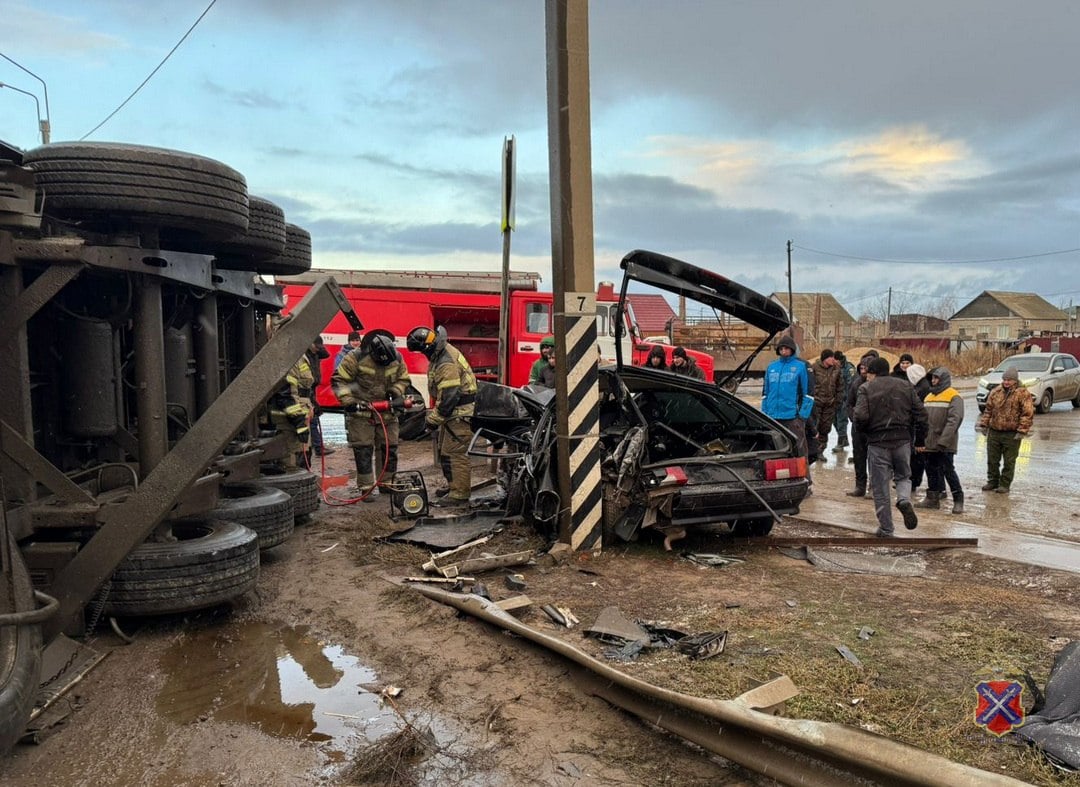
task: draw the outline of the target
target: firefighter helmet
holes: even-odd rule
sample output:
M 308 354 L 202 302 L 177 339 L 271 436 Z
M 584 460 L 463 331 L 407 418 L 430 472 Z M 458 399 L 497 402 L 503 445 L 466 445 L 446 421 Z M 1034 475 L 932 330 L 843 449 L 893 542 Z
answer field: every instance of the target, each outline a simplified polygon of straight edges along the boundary
M 422 353 L 430 360 L 440 353 L 445 348 L 447 341 L 447 334 L 445 328 L 440 326 L 433 330 L 425 326 L 418 326 L 410 331 L 406 340 L 406 345 L 409 350 Z
M 394 339 L 384 333 L 379 333 L 371 337 L 370 349 L 369 351 L 376 364 L 384 367 L 388 366 L 396 360 L 397 354 Z

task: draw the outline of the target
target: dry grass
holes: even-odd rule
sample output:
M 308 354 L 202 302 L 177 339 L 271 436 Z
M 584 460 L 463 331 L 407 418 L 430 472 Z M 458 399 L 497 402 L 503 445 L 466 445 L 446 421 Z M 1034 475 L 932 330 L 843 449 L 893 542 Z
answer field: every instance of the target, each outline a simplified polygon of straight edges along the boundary
M 436 743 L 430 730 L 421 730 L 409 723 L 401 729 L 359 750 L 348 768 L 343 774 L 344 781 L 351 784 L 376 784 L 388 787 L 412 787 L 420 783 L 415 768 L 416 764 L 431 755 L 436 749 Z
M 934 368 L 943 366 L 949 370 L 954 378 L 980 375 L 994 368 L 1004 358 L 1016 353 L 1010 350 L 1003 350 L 999 348 L 978 348 L 966 349 L 960 354 L 951 354 L 937 350 L 931 351 L 916 347 L 891 347 L 886 350 L 892 356 L 898 356 L 906 352 L 911 354 L 917 363 L 922 365 L 928 371 Z M 812 360 L 819 356 L 822 346 L 808 345 L 802 352 L 802 357 Z M 852 357 L 848 350 L 843 350 L 852 363 L 858 363 L 858 357 Z

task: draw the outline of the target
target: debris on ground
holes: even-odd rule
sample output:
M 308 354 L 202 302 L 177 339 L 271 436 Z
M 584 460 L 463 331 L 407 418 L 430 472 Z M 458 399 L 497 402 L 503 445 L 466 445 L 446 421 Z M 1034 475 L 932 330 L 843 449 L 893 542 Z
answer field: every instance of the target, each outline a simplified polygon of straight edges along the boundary
M 726 644 L 727 631 L 721 632 L 707 632 L 682 638 L 675 643 L 675 648 L 695 660 L 699 660 L 713 657 L 722 653 Z
M 867 626 L 862 626 L 859 630 L 857 635 L 859 639 L 864 640 L 868 640 L 876 633 L 875 629 L 871 628 Z
M 722 568 L 727 566 L 740 564 L 746 561 L 742 558 L 710 553 L 683 553 L 683 557 L 691 562 L 703 567 L 711 567 Z
M 1034 744 L 1046 754 L 1049 759 L 1075 770 L 1080 769 L 1080 641 L 1072 641 L 1061 650 L 1056 657 L 1044 691 L 1045 704 L 1032 710 L 1015 734 Z
M 862 668 L 863 664 L 853 652 L 845 645 L 834 646 L 839 654 L 847 661 L 858 668 Z
M 887 575 L 905 577 L 924 576 L 926 572 L 926 561 L 922 554 L 904 555 L 874 554 L 858 552 L 848 552 L 836 550 L 824 551 L 812 549 L 808 546 L 778 548 L 781 553 L 794 559 L 807 561 L 820 570 L 832 572 Z

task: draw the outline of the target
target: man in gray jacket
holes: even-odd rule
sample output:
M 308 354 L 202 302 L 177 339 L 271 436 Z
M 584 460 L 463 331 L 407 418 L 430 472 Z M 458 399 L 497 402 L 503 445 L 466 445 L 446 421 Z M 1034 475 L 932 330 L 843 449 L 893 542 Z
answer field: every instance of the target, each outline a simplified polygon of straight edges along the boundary
M 908 380 L 890 376 L 889 362 L 881 357 L 870 362 L 866 383 L 858 389 L 853 418 L 867 439 L 870 476 L 879 528 L 874 535 L 881 537 L 894 536 L 891 509 L 891 486 L 895 479 L 898 507 L 908 530 L 917 527 L 918 519 L 911 501 L 910 459 L 912 435 L 917 449 L 924 446 L 927 427 L 926 411 Z

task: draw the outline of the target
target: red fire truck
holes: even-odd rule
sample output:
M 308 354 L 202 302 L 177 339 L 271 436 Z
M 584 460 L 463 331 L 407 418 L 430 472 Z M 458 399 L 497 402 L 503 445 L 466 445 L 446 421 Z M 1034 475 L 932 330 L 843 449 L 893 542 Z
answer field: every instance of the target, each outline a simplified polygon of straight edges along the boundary
M 404 348 L 406 335 L 414 326 L 445 326 L 450 343 L 465 355 L 480 380 L 498 381 L 501 275 L 494 273 L 384 272 L 323 269 L 299 276 L 277 277 L 277 282 L 284 285 L 286 305 L 298 303 L 318 277 L 333 276 L 354 308 L 370 329 L 381 328 L 392 331 L 413 379 L 413 386 L 426 397 L 427 358 Z M 540 340 L 553 333 L 553 293 L 538 290 L 539 273 L 511 273 L 509 291 L 508 383 L 516 388 L 526 384 L 532 364 L 539 358 Z M 614 361 L 614 316 L 619 297 L 609 282 L 599 284 L 596 302 L 598 343 L 603 361 Z M 321 406 L 331 410 L 339 405 L 330 388 L 334 356 L 347 339 L 350 328 L 340 314 L 321 333 L 331 357 L 323 362 L 322 381 L 316 397 Z M 632 358 L 633 364 L 642 364 L 655 343 L 642 341 L 630 308 L 626 315 L 630 333 L 623 346 L 624 358 Z M 709 354 L 687 350 L 711 381 L 713 375 L 713 359 Z M 672 346 L 661 344 L 670 363 Z

